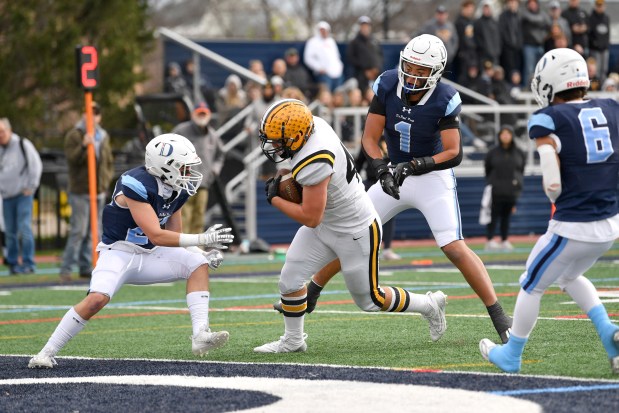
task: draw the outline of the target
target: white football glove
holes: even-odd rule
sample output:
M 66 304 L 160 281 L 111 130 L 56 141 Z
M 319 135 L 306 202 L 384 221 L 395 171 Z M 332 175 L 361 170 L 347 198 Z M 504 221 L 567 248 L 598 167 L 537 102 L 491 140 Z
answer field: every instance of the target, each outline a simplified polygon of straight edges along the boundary
M 233 230 L 229 227 L 220 229 L 222 226 L 222 224 L 217 224 L 210 227 L 203 233 L 199 235 L 199 245 L 208 248 L 226 249 L 229 247 L 226 244 L 232 243 L 234 239 L 234 235 L 229 233 Z
M 216 269 L 220 266 L 223 261 L 224 257 L 222 253 L 218 250 L 205 251 L 197 247 L 187 247 L 186 249 L 191 252 L 198 253 L 202 255 L 206 258 L 208 266 L 212 269 Z

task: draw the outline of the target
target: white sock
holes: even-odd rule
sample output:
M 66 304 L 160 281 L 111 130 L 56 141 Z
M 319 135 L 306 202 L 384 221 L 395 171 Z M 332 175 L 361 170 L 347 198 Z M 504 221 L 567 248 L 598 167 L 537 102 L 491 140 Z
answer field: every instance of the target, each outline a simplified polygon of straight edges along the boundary
M 411 312 L 420 313 L 426 315 L 432 311 L 429 298 L 427 295 L 423 294 L 410 293 L 402 288 L 396 287 L 383 287 L 384 290 L 390 289 L 391 293 L 391 302 L 389 308 L 385 311 L 390 312 Z M 409 302 L 407 307 L 405 309 L 404 307 L 407 297 Z
M 194 337 L 202 328 L 208 329 L 209 325 L 209 319 L 208 315 L 209 311 L 209 299 L 210 295 L 208 291 L 195 291 L 187 294 L 186 299 L 191 318 L 193 333 Z
M 528 338 L 536 323 L 539 312 L 541 299 L 541 295 L 528 293 L 521 288 L 517 299 L 513 315 L 513 324 L 511 330 L 511 334 L 521 338 Z
M 83 329 L 87 323 L 75 310 L 72 306 L 63 317 L 42 351 L 45 351 L 55 355 L 67 344 L 69 340 L 79 333 Z
M 304 319 L 305 315 L 298 317 L 288 317 L 284 316 L 285 326 L 285 337 L 290 338 L 292 341 L 299 342 L 303 341 Z
M 579 306 L 584 313 L 588 314 L 591 309 L 601 304 L 596 288 L 587 278 L 581 275 L 563 287 L 564 291 L 566 291 Z

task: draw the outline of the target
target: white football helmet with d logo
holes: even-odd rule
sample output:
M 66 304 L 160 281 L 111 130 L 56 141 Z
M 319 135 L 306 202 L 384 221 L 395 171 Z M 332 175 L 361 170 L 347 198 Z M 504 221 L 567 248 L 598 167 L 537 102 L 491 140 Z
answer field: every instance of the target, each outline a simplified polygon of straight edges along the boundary
M 588 74 L 586 61 L 579 53 L 572 49 L 564 48 L 558 48 L 547 52 L 537 63 L 531 84 L 531 88 L 536 100 L 541 107 L 546 107 L 550 105 L 558 92 L 579 88 L 583 88 L 588 89 L 590 84 Z
M 202 163 L 201 159 L 196 153 L 194 145 L 186 138 L 178 134 L 168 133 L 156 137 L 149 142 L 146 147 L 145 160 L 145 166 L 147 171 L 152 175 L 160 178 L 162 182 L 171 186 L 176 191 L 186 190 L 189 195 L 195 195 L 202 180 L 202 174 L 193 168 Z
M 407 92 L 416 92 L 433 88 L 439 81 L 445 68 L 447 59 L 447 52 L 443 43 L 438 37 L 428 34 L 422 34 L 412 39 L 400 53 L 400 59 L 398 69 L 398 76 L 401 87 Z M 431 68 L 430 76 L 424 77 L 416 76 L 407 72 L 404 67 L 405 63 Z

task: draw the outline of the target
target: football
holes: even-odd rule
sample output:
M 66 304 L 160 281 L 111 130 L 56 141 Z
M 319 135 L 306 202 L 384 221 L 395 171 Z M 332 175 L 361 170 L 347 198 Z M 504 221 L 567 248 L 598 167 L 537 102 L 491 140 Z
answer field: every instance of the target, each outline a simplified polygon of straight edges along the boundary
M 303 187 L 293 178 L 290 170 L 286 169 L 279 169 L 276 175 L 278 176 L 282 176 L 279 186 L 278 195 L 284 199 L 291 202 L 298 204 L 302 204 Z

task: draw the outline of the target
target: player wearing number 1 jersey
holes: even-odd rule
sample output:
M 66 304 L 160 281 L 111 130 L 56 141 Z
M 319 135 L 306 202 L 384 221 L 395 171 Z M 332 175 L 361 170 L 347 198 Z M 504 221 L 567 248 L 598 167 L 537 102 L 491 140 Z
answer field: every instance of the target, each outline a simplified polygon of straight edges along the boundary
M 561 48 L 547 52 L 537 64 L 531 88 L 542 109 L 533 114 L 528 125 L 530 138 L 535 140 L 540 158 L 545 194 L 557 207 L 547 231 L 536 243 L 526 263 L 526 269 L 520 279 L 521 288 L 516 303 L 511 337 L 507 345 L 498 346 L 487 339 L 480 340 L 481 355 L 504 371 L 516 372 L 520 371 L 523 349 L 537 320 L 541 298 L 547 288 L 555 282 L 568 293 L 592 321 L 610 361 L 613 373 L 619 373 L 619 327 L 611 322 L 594 286 L 583 274 L 594 265 L 598 258 L 610 248 L 619 234 L 619 212 L 617 194 L 619 167 L 619 102 L 609 99 L 583 99 L 590 83 L 586 63 L 582 56 L 573 50 Z
M 353 159 L 328 123 L 321 118 L 315 117 L 303 102 L 293 99 L 286 99 L 275 103 L 267 109 L 261 121 L 260 134 L 263 151 L 270 160 L 276 161 L 276 155 L 283 159 L 290 159 L 292 175 L 303 187 L 303 204 L 296 204 L 278 196 L 279 178 L 267 181 L 266 192 L 269 203 L 291 218 L 303 225 L 297 232 L 287 252 L 279 283 L 286 332 L 279 340 L 256 347 L 254 351 L 262 353 L 281 353 L 306 351 L 304 316 L 306 308 L 306 282 L 317 271 L 335 258 L 340 259 L 346 284 L 356 305 L 365 311 L 419 312 L 428 320 L 433 339 L 439 339 L 446 327 L 444 311 L 445 296 L 441 291 L 424 295 L 410 293 L 401 288 L 380 286 L 378 278 L 378 256 L 381 239 L 381 223 L 355 168 Z
M 412 208 L 418 209 L 425 217 L 439 246 L 445 254 L 457 267 L 485 305 L 495 328 L 504 343 L 508 340 L 511 319 L 505 315 L 496 295 L 487 271 L 479 258 L 463 241 L 460 214 L 456 189 L 456 181 L 452 168 L 458 165 L 462 158 L 462 148 L 459 130 L 460 96 L 454 88 L 440 82 L 447 58 L 446 50 L 441 40 L 435 36 L 424 34 L 412 39 L 401 53 L 399 68 L 384 72 L 373 85 L 375 96 L 370 105 L 362 140 L 363 148 L 380 181 L 369 189 L 368 193 L 382 221 L 386 222 L 402 211 Z M 308 304 L 316 301 L 318 292 L 339 269 L 336 262 L 331 264 L 314 276 L 309 286 Z M 383 159 L 380 151 L 379 142 L 384 132 L 391 164 L 396 165 L 394 175 L 390 167 Z

